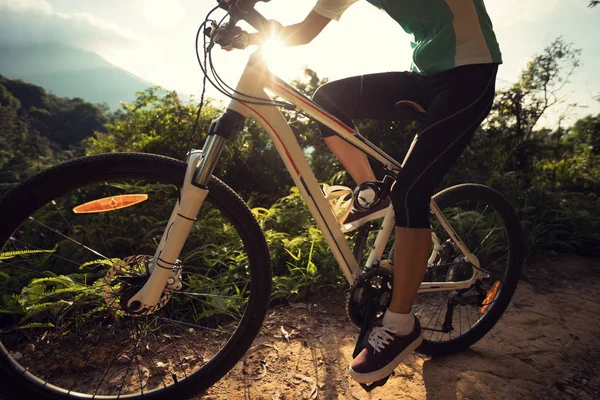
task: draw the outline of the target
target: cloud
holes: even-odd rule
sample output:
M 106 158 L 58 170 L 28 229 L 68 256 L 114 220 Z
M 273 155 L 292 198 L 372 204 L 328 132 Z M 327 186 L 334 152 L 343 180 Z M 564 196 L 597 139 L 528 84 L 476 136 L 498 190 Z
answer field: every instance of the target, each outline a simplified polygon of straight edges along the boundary
M 521 0 L 495 0 L 491 1 L 486 1 L 485 5 L 492 19 L 494 26 L 508 26 L 518 24 L 526 24 L 543 21 L 550 16 L 557 15 L 559 12 L 572 9 L 578 9 L 585 10 L 586 2 L 578 0 L 529 0 L 525 1 Z
M 176 28 L 180 22 L 184 19 L 186 12 L 184 8 L 179 0 L 172 0 L 168 1 L 160 0 L 137 0 L 136 5 L 136 9 L 141 10 L 141 12 L 147 22 L 152 25 L 159 28 Z
M 0 0 L 0 45 L 27 45 L 57 42 L 88 50 L 98 51 L 108 46 L 113 47 L 128 47 L 144 39 L 139 35 L 87 13 L 74 13 L 66 14 L 56 12 L 47 0 Z

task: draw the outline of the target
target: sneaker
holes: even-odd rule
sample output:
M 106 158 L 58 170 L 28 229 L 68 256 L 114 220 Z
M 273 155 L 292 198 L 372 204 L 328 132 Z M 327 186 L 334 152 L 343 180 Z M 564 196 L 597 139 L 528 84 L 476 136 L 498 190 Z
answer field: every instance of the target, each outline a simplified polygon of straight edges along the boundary
M 367 222 L 373 220 L 384 217 L 390 204 L 390 198 L 388 197 L 381 200 L 381 202 L 375 207 L 366 211 L 359 211 L 353 208 L 352 210 L 345 220 L 343 224 L 344 228 L 343 232 L 349 232 L 358 228 L 363 225 Z
M 397 325 L 391 325 L 383 326 L 380 321 L 373 327 L 368 337 L 368 342 L 366 346 L 352 362 L 349 367 L 349 372 L 353 379 L 360 383 L 370 383 L 379 381 L 391 375 L 395 368 L 412 352 L 421 345 L 423 339 L 420 324 L 415 316 L 415 325 L 413 331 L 409 335 L 403 336 L 394 335 L 397 330 Z

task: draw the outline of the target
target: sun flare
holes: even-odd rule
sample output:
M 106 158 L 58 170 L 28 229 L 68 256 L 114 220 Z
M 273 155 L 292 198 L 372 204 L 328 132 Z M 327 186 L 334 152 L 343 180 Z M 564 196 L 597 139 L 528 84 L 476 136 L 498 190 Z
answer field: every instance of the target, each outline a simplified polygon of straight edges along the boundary
M 302 67 L 298 63 L 295 57 L 291 54 L 292 48 L 285 45 L 279 37 L 272 36 L 262 44 L 261 49 L 264 58 L 267 62 L 271 71 L 279 75 L 287 76 L 291 73 L 298 71 Z

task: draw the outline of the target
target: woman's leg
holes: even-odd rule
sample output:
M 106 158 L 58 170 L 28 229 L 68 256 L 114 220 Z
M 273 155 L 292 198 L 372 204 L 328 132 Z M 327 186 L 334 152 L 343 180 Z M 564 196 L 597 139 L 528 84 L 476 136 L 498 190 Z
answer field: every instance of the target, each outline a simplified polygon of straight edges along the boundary
M 407 72 L 389 72 L 351 77 L 326 83 L 317 90 L 313 96 L 313 100 L 322 107 L 350 127 L 354 127 L 353 119 L 395 120 L 398 114 L 394 104 L 401 100 L 411 100 L 422 103 L 423 99 L 416 95 L 424 91 L 416 89 L 423 78 L 413 73 Z M 376 179 L 372 170 L 367 157 L 364 153 L 336 135 L 334 131 L 319 123 L 321 133 L 330 149 L 350 174 L 357 184 Z
M 431 232 L 429 228 L 409 228 L 396 226 L 395 231 L 394 256 L 393 262 L 394 264 L 394 286 L 393 295 L 388 310 L 395 313 L 404 314 L 410 314 L 414 299 L 424 276 L 431 250 Z
M 434 76 L 435 90 L 421 131 L 414 139 L 392 190 L 392 198 L 395 214 L 394 283 L 391 303 L 383 318 L 382 326 L 373 328 L 368 340 L 369 344 L 351 364 L 350 371 L 353 378 L 362 383 L 372 382 L 387 377 L 401 361 L 422 342 L 421 329 L 416 319 L 410 312 L 426 268 L 431 244 L 429 225 L 429 201 L 436 187 L 466 147 L 475 131 L 489 112 L 493 101 L 496 67 L 492 65 L 463 67 Z
M 338 136 L 330 136 L 324 138 L 329 148 L 349 173 L 357 185 L 367 181 L 372 181 L 376 180 L 375 176 L 368 160 L 367 155 Z

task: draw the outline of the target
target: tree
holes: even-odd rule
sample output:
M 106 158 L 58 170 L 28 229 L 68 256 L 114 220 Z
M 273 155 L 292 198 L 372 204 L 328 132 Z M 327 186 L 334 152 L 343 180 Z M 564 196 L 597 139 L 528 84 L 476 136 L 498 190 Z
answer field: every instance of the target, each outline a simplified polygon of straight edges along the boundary
M 574 48 L 572 44 L 566 42 L 559 36 L 539 55 L 534 56 L 522 72 L 519 81 L 508 88 L 497 91 L 494 105 L 487 124 L 490 131 L 498 132 L 495 136 L 499 139 L 496 144 L 502 148 L 496 155 L 501 159 L 496 161 L 502 164 L 508 163 L 509 170 L 517 170 L 521 172 L 520 176 L 524 181 L 525 186 L 529 187 L 533 163 L 540 156 L 544 149 L 544 141 L 547 137 L 547 132 L 534 130 L 540 120 L 552 107 L 566 102 L 565 98 L 561 97 L 561 91 L 574 71 L 580 64 L 580 58 L 581 50 Z M 494 172 L 498 174 L 503 174 L 504 167 L 500 166 Z
M 181 101 L 176 92 L 154 87 L 140 93 L 133 103 L 123 105 L 117 118 L 107 126 L 106 132 L 96 132 L 96 136 L 85 141 L 86 154 L 121 151 L 146 152 L 167 155 L 181 160 L 185 157 L 188 141 L 197 112 L 197 107 L 193 101 L 187 104 Z M 253 121 L 247 120 L 244 129 L 229 140 L 223 149 L 215 174 L 242 195 L 246 200 L 250 199 L 255 205 L 270 205 L 278 198 L 288 193 L 292 182 L 267 134 Z M 202 108 L 193 148 L 201 148 L 207 136 L 208 129 L 212 121 L 221 115 L 222 110 L 212 106 L 210 101 L 206 101 Z
M 0 141 L 2 145 L 0 149 L 0 191 L 27 178 L 37 171 L 76 155 L 81 155 L 80 144 L 82 139 L 93 136 L 94 131 L 105 131 L 104 124 L 110 120 L 107 107 L 102 105 L 94 105 L 79 99 L 65 99 L 49 94 L 41 87 L 18 80 L 10 80 L 0 75 Z
M 581 119 L 576 122 L 571 129 L 570 136 L 568 139 L 571 142 L 588 146 L 593 154 L 600 155 L 600 114 L 595 116 L 588 116 Z

